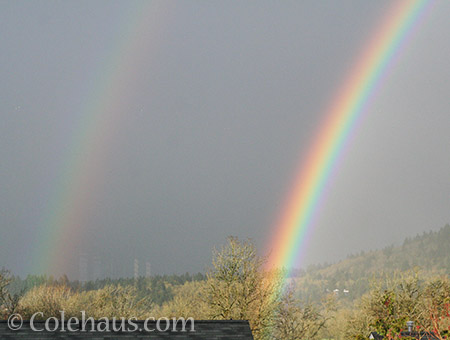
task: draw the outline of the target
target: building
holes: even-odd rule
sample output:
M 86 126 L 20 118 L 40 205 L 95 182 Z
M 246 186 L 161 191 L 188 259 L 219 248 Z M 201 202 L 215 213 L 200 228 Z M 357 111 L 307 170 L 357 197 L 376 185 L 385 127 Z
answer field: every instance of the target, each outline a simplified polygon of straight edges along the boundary
M 408 339 L 414 338 L 418 340 L 439 340 L 441 339 L 434 334 L 429 332 L 425 332 L 421 331 L 421 332 L 414 331 L 414 322 L 410 321 L 409 320 L 406 324 L 408 331 L 401 331 L 398 335 L 399 338 L 410 338 Z M 375 332 L 371 332 L 369 335 L 369 339 L 372 340 L 383 340 L 384 336 Z
M 440 340 L 440 338 L 431 333 L 423 332 L 417 332 L 413 331 L 411 332 L 405 331 L 401 331 L 399 335 L 399 338 L 414 338 L 418 340 Z M 382 340 L 385 338 L 384 337 L 376 332 L 371 332 L 369 336 L 369 340 Z
M 29 321 L 24 321 L 21 329 L 14 331 L 9 329 L 7 321 L 2 320 L 0 323 L 0 339 L 19 340 L 34 340 L 38 338 L 40 340 L 63 339 L 69 340 L 82 339 L 108 340 L 112 339 L 116 340 L 145 339 L 154 340 L 158 339 L 191 340 L 253 340 L 253 338 L 248 321 L 236 320 L 218 320 L 194 321 L 194 332 L 187 323 L 185 331 L 181 331 L 181 323 L 176 323 L 175 329 L 173 320 L 168 322 L 163 321 L 160 329 L 164 329 L 167 325 L 167 331 L 158 331 L 148 332 L 144 331 L 124 332 L 111 330 L 99 332 L 80 332 L 82 331 L 73 332 L 67 331 L 67 320 L 65 323 L 66 332 L 61 332 L 61 322 L 54 332 L 43 331 L 37 332 L 32 329 Z M 45 321 L 35 321 L 34 324 L 35 329 L 44 329 Z M 156 322 L 152 321 L 147 323 L 147 329 L 156 329 Z M 144 329 L 144 321 L 134 321 L 137 325 L 138 329 Z M 49 325 L 54 326 L 54 322 Z

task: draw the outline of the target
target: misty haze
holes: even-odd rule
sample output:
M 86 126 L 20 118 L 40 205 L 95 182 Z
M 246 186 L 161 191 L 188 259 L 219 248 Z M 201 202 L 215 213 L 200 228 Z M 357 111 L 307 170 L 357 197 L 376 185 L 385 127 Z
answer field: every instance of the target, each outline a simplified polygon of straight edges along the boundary
M 81 295 L 116 288 L 105 295 L 151 297 L 151 308 L 159 313 L 191 313 L 168 304 L 174 301 L 195 300 L 198 287 L 210 287 L 208 298 L 223 296 L 207 284 L 219 280 L 214 265 L 231 251 L 256 251 L 250 258 L 257 271 L 286 269 L 280 281 L 295 286 L 293 297 L 319 305 L 328 294 L 337 300 L 339 313 L 329 319 L 320 307 L 316 309 L 324 321 L 318 329 L 294 338 L 338 338 L 327 320 L 347 320 L 360 299 L 372 289 L 368 279 L 386 274 L 391 279 L 421 271 L 418 284 L 439 275 L 447 284 L 450 271 L 450 65 L 450 3 L 445 1 L 346 1 L 250 2 L 152 1 L 32 2 L 3 0 L 0 4 L 0 161 L 0 275 L 10 286 L 10 292 L 22 292 L 19 310 L 35 310 L 26 294 L 36 289 L 67 286 L 74 301 L 84 301 Z M 226 319 L 249 319 L 255 339 L 265 339 L 265 333 L 257 333 L 253 314 L 220 314 Z M 276 328 L 267 339 L 288 339 Z M 210 305 L 194 317 L 210 319 Z M 0 294 L 0 306 L 8 306 L 6 295 Z M 425 282 L 417 291 L 430 292 Z M 417 316 L 416 324 L 428 323 Z

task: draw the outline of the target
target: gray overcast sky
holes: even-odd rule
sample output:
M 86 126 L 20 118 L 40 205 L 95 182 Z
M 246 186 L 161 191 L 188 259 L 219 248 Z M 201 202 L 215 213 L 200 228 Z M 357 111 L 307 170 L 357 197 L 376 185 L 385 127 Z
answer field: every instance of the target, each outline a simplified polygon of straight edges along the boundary
M 138 1 L 2 1 L 0 10 L 0 264 L 21 275 L 33 272 L 29 265 L 46 226 L 40 222 L 52 212 L 51 199 L 68 158 L 88 101 L 100 95 L 99 84 L 107 83 L 107 65 L 123 70 L 119 80 L 133 85 L 119 99 L 123 115 L 118 128 L 102 150 L 103 164 L 95 170 L 102 177 L 101 185 L 85 188 L 96 204 L 83 210 L 85 226 L 73 254 L 53 254 L 71 259 L 67 269 L 70 277 L 78 277 L 77 265 L 80 252 L 97 257 L 117 275 L 132 275 L 132 259 L 150 262 L 154 273 L 203 271 L 210 262 L 212 246 L 224 243 L 228 234 L 253 239 L 262 254 L 300 161 L 319 127 L 331 98 L 345 79 L 359 53 L 386 14 L 391 1 L 300 1 L 216 2 L 202 1 L 156 2 L 149 11 L 148 25 L 133 24 L 135 10 L 147 7 Z M 357 131 L 329 187 L 327 197 L 306 247 L 303 264 L 340 260 L 348 254 L 401 242 L 405 236 L 438 229 L 450 222 L 450 36 L 450 1 L 437 1 L 402 52 Z M 127 54 L 126 34 L 139 42 L 136 52 Z M 95 151 L 96 138 L 85 142 Z

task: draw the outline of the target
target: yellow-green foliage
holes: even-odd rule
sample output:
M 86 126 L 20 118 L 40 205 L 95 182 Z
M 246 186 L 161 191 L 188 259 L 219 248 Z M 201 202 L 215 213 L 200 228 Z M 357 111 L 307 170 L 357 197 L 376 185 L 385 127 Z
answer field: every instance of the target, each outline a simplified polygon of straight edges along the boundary
M 42 312 L 43 316 L 40 315 L 35 318 L 41 319 L 45 319 L 52 316 L 60 318 L 62 310 L 67 318 L 72 316 L 81 317 L 81 312 L 84 311 L 86 316 L 91 316 L 95 318 L 106 317 L 123 317 L 127 318 L 131 317 L 142 318 L 149 313 L 151 306 L 145 299 L 138 299 L 135 286 L 116 286 L 110 285 L 98 290 L 84 292 L 78 293 L 63 285 L 57 286 L 49 286 L 43 285 L 32 289 L 21 299 L 19 308 L 22 314 L 26 318 L 30 318 L 35 312 Z
M 354 313 L 348 319 L 346 330 L 346 338 L 359 339 L 366 338 L 370 331 L 376 331 L 382 335 L 393 336 L 406 328 L 406 321 L 413 321 L 422 331 L 433 332 L 443 335 L 448 335 L 450 323 L 449 309 L 450 301 L 450 283 L 448 277 L 439 277 L 428 280 L 421 279 L 417 274 L 404 274 L 388 278 L 384 283 L 376 282 L 371 291 L 360 300 Z
M 192 317 L 195 319 L 208 319 L 211 312 L 209 307 L 204 298 L 206 286 L 206 282 L 197 281 L 195 282 L 187 282 L 183 285 L 174 287 L 175 297 L 170 301 L 165 303 L 159 308 L 155 309 L 155 317 L 186 317 L 184 318 Z
M 24 318 L 30 318 L 35 312 L 42 312 L 44 319 L 53 316 L 57 317 L 60 316 L 60 311 L 63 310 L 67 313 L 72 309 L 71 305 L 74 301 L 73 297 L 75 294 L 72 290 L 65 286 L 47 286 L 43 285 L 32 289 L 20 300 L 19 309 L 20 312 Z M 38 319 L 42 319 L 42 317 L 37 317 Z
M 288 340 L 307 339 L 364 340 L 372 330 L 392 338 L 406 326 L 406 321 L 412 321 L 423 330 L 436 333 L 440 340 L 449 335 L 450 325 L 450 281 L 448 276 L 433 278 L 429 275 L 421 277 L 414 272 L 385 275 L 383 279 L 373 279 L 370 291 L 354 302 L 336 295 L 322 303 L 311 304 L 299 299 L 299 290 L 313 281 L 309 275 L 290 281 L 295 290 L 282 293 L 282 273 L 264 271 L 264 258 L 259 257 L 252 243 L 231 237 L 227 245 L 214 253 L 212 267 L 204 281 L 187 281 L 183 284 L 175 282 L 143 280 L 131 281 L 124 285 L 119 284 L 107 285 L 98 290 L 76 291 L 68 288 L 69 280 L 38 286 L 28 291 L 19 301 L 17 309 L 15 304 L 11 304 L 8 313 L 15 310 L 27 318 L 37 312 L 44 313 L 37 318 L 60 317 L 63 310 L 66 318 L 75 316 L 80 318 L 83 310 L 87 317 L 98 319 L 102 317 L 119 317 L 144 319 L 150 317 L 181 317 L 199 319 L 245 319 L 249 321 L 255 340 Z M 155 292 L 171 292 L 168 296 L 173 298 L 159 305 L 150 301 Z M 8 296 L 6 289 L 8 281 L 3 280 L 2 297 Z M 327 285 L 321 285 L 318 292 L 324 297 Z M 335 281 L 336 286 L 345 281 Z M 368 286 L 370 281 L 364 278 Z
M 135 317 L 139 319 L 144 317 L 152 306 L 144 299 L 137 299 L 137 289 L 133 286 L 117 286 L 109 285 L 101 289 L 81 294 L 86 302 L 84 305 L 89 307 L 87 313 L 95 318 L 106 317 L 124 317 L 126 318 Z
M 346 288 L 349 292 L 345 296 L 341 294 L 340 299 L 348 302 L 347 307 L 359 299 L 370 290 L 370 278 L 375 278 L 382 281 L 384 275 L 392 275 L 399 270 L 403 272 L 419 269 L 430 278 L 441 275 L 450 276 L 450 253 L 449 249 L 450 239 L 450 225 L 447 225 L 438 231 L 426 233 L 405 240 L 402 246 L 390 246 L 380 250 L 371 250 L 350 256 L 346 259 L 333 264 L 327 264 L 311 266 L 296 279 L 299 289 L 299 293 L 302 299 L 311 300 L 319 303 L 326 290 L 332 291 L 337 288 L 341 291 Z
M 228 244 L 219 251 L 214 251 L 213 268 L 207 275 L 206 292 L 205 296 L 209 307 L 210 313 L 209 317 L 215 319 L 244 319 L 249 321 L 255 339 L 270 339 L 272 328 L 274 324 L 274 316 L 279 305 L 282 277 L 279 272 L 264 272 L 263 267 L 265 260 L 257 255 L 254 245 L 248 241 L 242 242 L 235 238 L 230 236 Z
M 279 307 L 275 315 L 275 321 L 270 339 L 279 340 L 315 339 L 330 317 L 326 312 L 320 311 L 318 307 L 308 303 L 302 303 L 294 297 L 294 293 L 293 290 L 288 290 L 283 296 Z M 334 302 L 332 298 L 325 301 L 325 310 L 327 311 L 334 306 Z
M 430 330 L 435 332 L 442 338 L 444 334 L 448 337 L 450 334 L 450 280 L 446 277 L 442 277 L 440 278 L 436 278 L 427 283 L 422 294 L 420 313 L 421 311 L 420 318 L 422 325 L 426 330 Z

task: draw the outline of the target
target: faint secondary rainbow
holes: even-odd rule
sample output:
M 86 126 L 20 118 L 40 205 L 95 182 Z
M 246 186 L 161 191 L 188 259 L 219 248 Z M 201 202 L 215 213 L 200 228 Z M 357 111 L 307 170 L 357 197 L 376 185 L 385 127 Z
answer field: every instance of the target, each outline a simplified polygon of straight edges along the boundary
M 323 198 L 325 189 L 344 151 L 351 134 L 377 90 L 389 68 L 397 58 L 398 54 L 405 42 L 414 30 L 423 15 L 430 6 L 430 0 L 409 1 L 395 1 L 372 38 L 364 48 L 348 77 L 339 89 L 326 114 L 325 119 L 300 167 L 300 171 L 294 181 L 291 192 L 281 214 L 281 218 L 275 227 L 269 246 L 269 252 L 268 268 L 283 268 L 287 269 L 286 276 L 297 263 L 308 232 L 312 228 Z
M 97 203 L 97 195 L 102 189 L 102 181 L 106 168 L 107 160 L 111 155 L 111 147 L 121 123 L 129 111 L 130 103 L 137 85 L 136 80 L 140 69 L 149 63 L 145 58 L 154 51 L 158 42 L 158 32 L 164 24 L 167 5 L 160 2 L 147 1 L 133 6 L 127 13 L 123 13 L 119 24 L 121 29 L 112 50 L 105 52 L 105 61 L 93 74 L 94 84 L 79 117 L 64 158 L 44 216 L 36 228 L 35 243 L 33 249 L 33 260 L 31 264 L 31 272 L 61 274 L 67 273 L 69 265 L 78 260 L 78 249 L 88 230 L 86 220 Z

